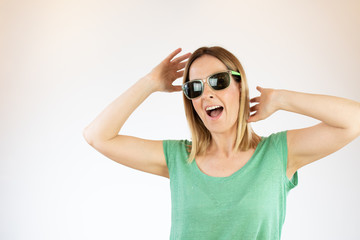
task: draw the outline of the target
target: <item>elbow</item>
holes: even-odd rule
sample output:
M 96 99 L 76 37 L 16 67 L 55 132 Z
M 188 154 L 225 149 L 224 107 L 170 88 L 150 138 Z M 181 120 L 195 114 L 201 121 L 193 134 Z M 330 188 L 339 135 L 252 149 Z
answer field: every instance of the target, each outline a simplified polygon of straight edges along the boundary
M 360 135 L 360 128 L 359 129 L 358 128 L 357 137 L 359 137 Z M 360 121 L 359 123 L 359 126 L 360 127 Z
M 358 126 L 355 126 L 347 128 L 346 134 L 348 135 L 351 140 L 353 140 L 360 136 L 360 130 Z
M 83 131 L 82 133 L 84 138 L 89 145 L 92 145 L 93 143 L 93 142 L 90 137 L 89 135 L 88 128 L 87 126 Z
M 355 122 L 355 126 L 356 126 L 358 131 L 357 132 L 358 136 L 357 134 L 358 138 L 360 135 L 360 102 L 358 102 L 357 105 L 358 106 L 357 113 L 357 122 Z
M 100 137 L 96 132 L 92 131 L 92 129 L 88 127 L 84 128 L 82 133 L 83 137 L 89 145 L 94 146 L 94 144 L 96 144 L 100 142 L 105 142 L 111 139 L 111 138 Z
M 360 113 L 359 111 L 359 116 L 357 121 L 355 122 L 353 126 L 352 126 L 354 130 L 353 130 L 358 138 L 360 135 Z

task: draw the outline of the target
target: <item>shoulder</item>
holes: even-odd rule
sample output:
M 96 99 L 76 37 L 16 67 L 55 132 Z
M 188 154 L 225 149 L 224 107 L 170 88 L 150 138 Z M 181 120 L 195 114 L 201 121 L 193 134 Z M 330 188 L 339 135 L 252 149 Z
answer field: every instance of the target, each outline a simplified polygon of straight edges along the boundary
M 164 148 L 165 146 L 170 147 L 182 147 L 190 145 L 191 147 L 192 143 L 192 142 L 186 139 L 177 139 L 179 140 L 171 139 L 164 139 L 163 142 Z
M 287 155 L 287 130 L 283 130 L 283 131 L 274 132 L 267 136 L 263 136 L 260 143 L 265 152 L 269 152 L 268 151 L 276 153 L 276 154 Z
M 270 134 L 270 135 L 263 137 L 262 136 L 262 140 L 266 140 L 265 141 L 277 144 L 280 144 L 287 140 L 287 130 L 283 130 L 281 131 L 275 132 Z
M 187 159 L 189 154 L 189 150 L 191 146 L 191 141 L 184 139 L 177 140 L 171 139 L 166 139 L 164 140 L 163 141 L 163 149 L 166 162 L 171 176 L 171 172 L 173 172 L 175 168 L 176 169 L 185 162 L 184 159 Z
M 181 152 L 190 148 L 191 148 L 192 142 L 186 139 L 177 139 L 179 140 L 171 139 L 167 139 L 163 140 L 163 147 L 165 154 L 175 153 L 177 152 Z

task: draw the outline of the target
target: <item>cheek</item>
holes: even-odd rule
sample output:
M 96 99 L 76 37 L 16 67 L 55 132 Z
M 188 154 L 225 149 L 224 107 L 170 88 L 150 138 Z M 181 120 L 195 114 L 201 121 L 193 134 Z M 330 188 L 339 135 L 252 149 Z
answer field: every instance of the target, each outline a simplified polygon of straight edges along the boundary
M 237 86 L 233 85 L 232 85 L 230 89 L 229 87 L 227 94 L 226 92 L 226 97 L 232 101 L 234 101 L 239 100 L 240 94 L 240 90 Z
M 196 100 L 192 100 L 192 104 L 195 110 L 198 114 L 198 116 L 201 110 L 201 106 L 200 102 Z
M 239 89 L 232 89 L 231 93 L 228 95 L 227 102 L 228 107 L 230 107 L 232 113 L 237 114 L 239 114 L 238 113 L 240 106 L 240 102 L 239 104 L 240 98 L 240 94 Z

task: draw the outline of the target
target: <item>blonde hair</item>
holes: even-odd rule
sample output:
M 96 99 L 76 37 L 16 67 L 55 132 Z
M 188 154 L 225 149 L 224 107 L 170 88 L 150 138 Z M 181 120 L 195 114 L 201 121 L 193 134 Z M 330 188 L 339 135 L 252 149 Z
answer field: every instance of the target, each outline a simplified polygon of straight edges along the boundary
M 240 72 L 241 76 L 233 75 L 234 79 L 238 82 L 240 87 L 239 91 L 241 92 L 239 112 L 237 122 L 237 132 L 236 136 L 235 149 L 242 151 L 246 151 L 251 148 L 255 148 L 262 138 L 256 134 L 251 127 L 250 123 L 246 123 L 250 115 L 250 110 L 249 93 L 246 75 L 244 70 L 240 62 L 232 53 L 221 47 L 217 46 L 212 47 L 203 47 L 199 48 L 192 54 L 188 60 L 184 70 L 183 83 L 189 81 L 189 70 L 192 63 L 198 58 L 204 55 L 210 55 L 215 57 L 225 64 L 229 70 Z M 192 145 L 188 145 L 189 158 L 186 160 L 189 164 L 193 162 L 195 156 L 203 154 L 210 145 L 212 137 L 210 132 L 205 126 L 192 105 L 192 101 L 183 96 L 185 112 L 190 129 L 192 138 Z

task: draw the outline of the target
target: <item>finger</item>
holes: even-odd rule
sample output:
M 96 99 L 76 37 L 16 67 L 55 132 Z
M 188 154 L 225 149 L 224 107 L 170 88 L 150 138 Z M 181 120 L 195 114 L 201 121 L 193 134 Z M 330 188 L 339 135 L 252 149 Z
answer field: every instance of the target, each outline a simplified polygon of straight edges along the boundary
M 249 117 L 247 121 L 248 123 L 253 122 L 253 115 L 249 116 Z
M 175 63 L 181 62 L 186 59 L 190 57 L 192 53 L 189 53 L 185 54 L 173 60 L 173 62 L 177 62 Z
M 175 76 L 176 76 L 176 79 L 182 77 L 184 73 L 184 70 L 180 71 L 178 71 Z
M 252 106 L 250 109 L 251 112 L 256 111 L 259 109 L 259 104 Z
M 262 90 L 263 89 L 259 86 L 257 86 L 256 89 L 261 92 Z
M 250 102 L 259 102 L 260 100 L 260 98 L 259 97 L 255 97 L 251 99 Z
M 258 121 L 257 116 L 258 115 L 254 114 L 252 115 L 248 118 L 247 122 L 254 122 Z
M 251 112 L 255 111 L 254 107 L 251 107 L 250 109 L 250 113 Z
M 183 49 L 179 48 L 174 51 L 163 60 L 168 61 L 169 61 L 174 57 L 180 52 L 181 52 L 181 50 Z
M 188 62 L 188 61 L 184 62 L 178 64 L 178 69 L 181 69 L 185 67 Z
M 173 85 L 171 89 L 172 92 L 175 92 L 182 91 L 182 86 L 178 85 L 173 86 L 175 85 Z

